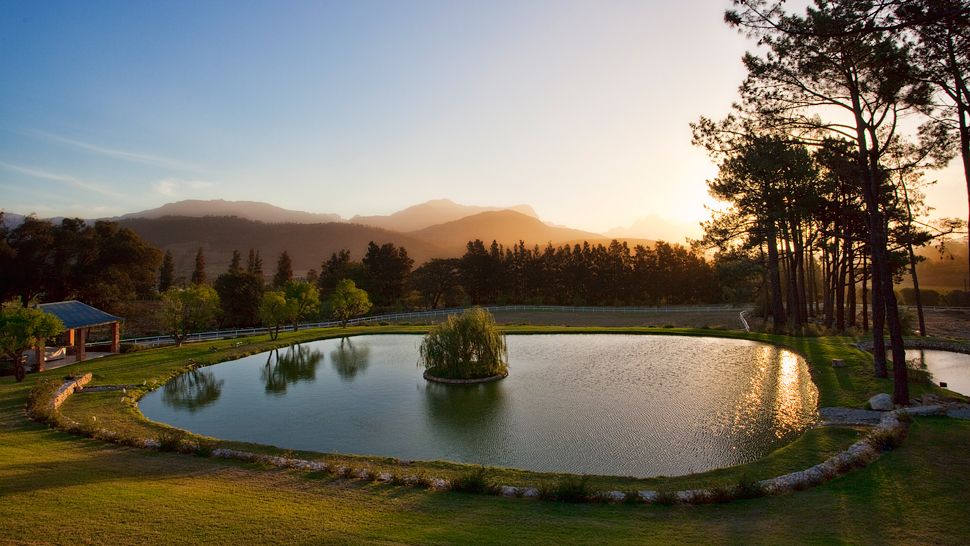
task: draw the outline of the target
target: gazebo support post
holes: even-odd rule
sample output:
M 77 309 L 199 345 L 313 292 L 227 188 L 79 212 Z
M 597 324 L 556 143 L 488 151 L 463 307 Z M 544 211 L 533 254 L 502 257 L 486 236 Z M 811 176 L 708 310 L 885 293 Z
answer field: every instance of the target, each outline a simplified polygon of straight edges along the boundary
M 37 373 L 45 371 L 45 361 L 46 353 L 44 345 L 40 345 L 35 348 L 35 363 L 36 361 L 35 370 Z
M 75 356 L 77 363 L 86 359 L 86 347 L 85 349 L 87 333 L 88 328 L 80 328 L 76 330 L 75 343 Z
M 112 324 L 112 340 L 110 352 L 114 353 L 120 353 L 120 341 L 121 327 L 120 322 L 116 322 Z

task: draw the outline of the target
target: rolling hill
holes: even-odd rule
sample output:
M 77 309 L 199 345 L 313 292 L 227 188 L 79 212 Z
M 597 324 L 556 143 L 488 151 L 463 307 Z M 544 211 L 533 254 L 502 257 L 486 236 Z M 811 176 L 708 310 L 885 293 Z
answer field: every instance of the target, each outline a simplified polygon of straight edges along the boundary
M 511 210 L 536 219 L 536 214 L 530 205 L 517 205 L 509 207 L 490 207 L 462 205 L 446 199 L 438 199 L 415 205 L 389 215 L 379 216 L 354 216 L 350 222 L 403 232 L 410 232 L 461 219 L 484 212 Z
M 602 239 L 602 235 L 568 228 L 552 227 L 531 216 L 512 210 L 484 212 L 449 222 L 436 225 L 408 233 L 415 238 L 440 248 L 452 255 L 460 255 L 464 252 L 467 242 L 478 238 L 489 244 L 494 240 L 506 246 L 514 245 L 520 240 L 525 241 L 527 245 L 544 245 L 550 242 L 556 244 L 564 241 Z
M 154 209 L 123 215 L 118 219 L 143 218 L 159 218 L 167 216 L 199 217 L 208 216 L 234 216 L 245 219 L 268 223 L 291 223 L 308 224 L 334 222 L 339 222 L 343 220 L 338 214 L 321 214 L 285 209 L 264 202 L 219 200 L 185 200 L 166 204 Z
M 417 265 L 433 257 L 443 257 L 450 254 L 424 240 L 409 235 L 357 224 L 337 223 L 300 224 L 296 223 L 264 223 L 236 217 L 188 217 L 170 216 L 159 218 L 132 218 L 121 220 L 121 224 L 132 229 L 148 242 L 159 248 L 172 251 L 178 275 L 187 275 L 192 271 L 196 251 L 201 247 L 205 256 L 208 275 L 213 278 L 228 268 L 233 250 L 239 250 L 245 259 L 249 248 L 256 248 L 262 257 L 264 273 L 271 276 L 275 270 L 277 257 L 285 250 L 290 254 L 296 275 L 301 275 L 311 268 L 319 270 L 321 262 L 335 252 L 344 248 L 350 249 L 354 260 L 361 260 L 370 241 L 380 244 L 388 242 L 405 247 Z

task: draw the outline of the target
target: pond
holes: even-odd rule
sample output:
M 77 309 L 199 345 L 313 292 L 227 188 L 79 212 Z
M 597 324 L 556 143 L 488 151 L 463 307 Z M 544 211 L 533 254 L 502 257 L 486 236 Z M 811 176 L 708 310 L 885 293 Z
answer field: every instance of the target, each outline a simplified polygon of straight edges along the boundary
M 680 475 L 754 461 L 795 438 L 817 418 L 817 391 L 804 360 L 790 351 L 746 340 L 650 335 L 508 335 L 510 376 L 502 381 L 478 385 L 446 385 L 426 382 L 417 363 L 421 335 L 374 335 L 317 341 L 223 363 L 183 375 L 141 399 L 140 408 L 148 418 L 211 437 L 275 445 L 282 448 L 392 457 L 411 460 L 443 460 L 544 471 L 633 476 Z
M 946 382 L 948 389 L 961 394 L 970 396 L 970 354 L 966 354 L 949 351 L 922 349 L 908 349 L 906 353 L 906 360 L 911 361 L 915 360 L 917 365 L 925 365 L 927 370 L 932 374 L 932 378 L 935 383 Z

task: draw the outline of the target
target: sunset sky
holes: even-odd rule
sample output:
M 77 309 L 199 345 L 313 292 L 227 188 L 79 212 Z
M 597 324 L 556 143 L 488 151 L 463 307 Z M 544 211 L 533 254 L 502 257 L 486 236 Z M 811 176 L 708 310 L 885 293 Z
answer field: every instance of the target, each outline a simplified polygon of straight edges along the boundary
M 717 172 L 704 152 L 691 146 L 688 123 L 703 115 L 718 118 L 727 113 L 744 73 L 739 57 L 752 45 L 722 22 L 729 0 L 678 1 L 547 1 L 451 2 L 5 2 L 0 18 L 0 208 L 9 212 L 100 217 L 132 212 L 187 198 L 266 201 L 285 208 L 342 214 L 385 214 L 434 197 L 482 205 L 531 204 L 545 221 L 601 232 L 652 215 L 694 223 L 707 217 L 705 180 Z M 940 182 L 928 195 L 939 215 L 965 217 L 967 202 L 961 172 L 954 165 L 930 176 Z

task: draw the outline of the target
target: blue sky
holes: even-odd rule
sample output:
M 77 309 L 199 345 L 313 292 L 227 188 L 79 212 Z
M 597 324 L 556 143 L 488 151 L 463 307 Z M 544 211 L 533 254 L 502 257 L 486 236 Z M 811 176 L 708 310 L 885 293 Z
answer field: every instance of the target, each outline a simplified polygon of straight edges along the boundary
M 718 118 L 727 112 L 744 72 L 739 60 L 748 43 L 721 22 L 729 2 L 571 1 L 123 2 L 7 2 L 0 15 L 0 209 L 49 215 L 112 216 L 188 197 L 265 201 L 288 208 L 350 215 L 387 213 L 433 197 L 486 205 L 529 203 L 548 221 L 602 232 L 652 214 L 692 223 L 707 216 L 705 180 L 716 173 L 704 153 L 691 147 L 688 123 L 702 114 Z M 947 213 L 962 184 L 953 168 L 937 176 L 948 193 L 931 194 L 931 203 Z

